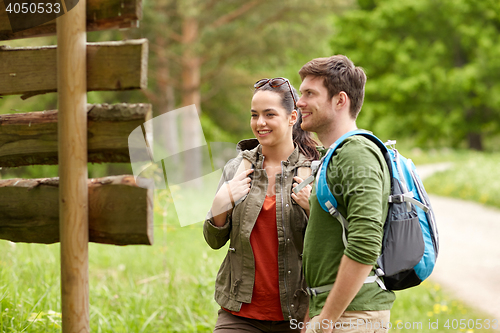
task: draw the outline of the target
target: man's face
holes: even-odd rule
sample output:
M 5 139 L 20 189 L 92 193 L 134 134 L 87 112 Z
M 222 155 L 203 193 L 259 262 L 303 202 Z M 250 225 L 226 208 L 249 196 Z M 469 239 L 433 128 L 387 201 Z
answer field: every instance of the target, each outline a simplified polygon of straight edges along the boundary
M 319 133 L 323 131 L 328 131 L 334 119 L 334 112 L 332 104 L 332 99 L 329 98 L 327 88 L 324 86 L 322 77 L 317 77 L 309 75 L 304 78 L 299 90 L 301 94 L 301 96 L 296 105 L 302 110 L 302 122 L 301 126 L 303 130 Z

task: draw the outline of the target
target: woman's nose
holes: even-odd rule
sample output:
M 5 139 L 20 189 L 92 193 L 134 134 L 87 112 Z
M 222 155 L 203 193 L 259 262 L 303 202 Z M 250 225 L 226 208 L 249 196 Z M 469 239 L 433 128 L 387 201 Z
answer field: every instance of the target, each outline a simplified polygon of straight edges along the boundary
M 257 125 L 260 126 L 265 126 L 266 122 L 265 124 L 265 119 L 263 117 L 259 117 L 257 121 Z

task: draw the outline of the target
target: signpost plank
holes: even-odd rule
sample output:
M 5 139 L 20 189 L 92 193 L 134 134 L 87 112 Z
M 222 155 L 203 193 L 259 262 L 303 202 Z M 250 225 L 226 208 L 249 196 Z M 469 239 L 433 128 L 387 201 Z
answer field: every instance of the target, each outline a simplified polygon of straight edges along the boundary
M 121 28 L 119 29 L 137 27 L 142 16 L 142 4 L 141 0 L 88 0 L 86 11 L 86 31 L 94 31 Z M 3 1 L 0 1 L 0 40 L 7 40 L 36 37 L 54 35 L 56 34 L 56 19 L 41 25 L 25 30 L 14 33 L 11 28 L 5 6 Z
M 119 245 L 153 245 L 153 188 L 144 188 L 146 184 L 138 186 L 132 175 L 123 175 L 91 179 L 87 183 L 88 188 L 89 216 L 89 242 Z M 49 244 L 59 242 L 59 178 L 25 179 L 14 179 L 0 180 L 0 239 L 9 240 L 15 242 L 38 243 Z M 142 182 L 148 180 L 139 178 Z
M 58 110 L 0 115 L 0 167 L 15 167 L 29 165 L 58 164 Z M 96 163 L 111 162 L 130 162 L 128 142 L 128 137 L 134 129 L 152 118 L 152 109 L 150 104 L 122 104 L 87 104 L 87 114 L 88 162 Z M 150 156 L 144 156 L 148 161 Z M 144 129 L 149 131 L 149 126 Z
M 87 43 L 87 75 L 87 91 L 105 90 L 110 91 L 119 90 L 142 89 L 147 87 L 147 67 L 148 43 L 146 39 L 93 43 Z M 23 94 L 27 97 L 38 94 L 57 91 L 57 46 L 11 48 L 6 46 L 0 46 L 0 95 L 10 95 Z M 68 55 L 69 59 L 75 55 Z

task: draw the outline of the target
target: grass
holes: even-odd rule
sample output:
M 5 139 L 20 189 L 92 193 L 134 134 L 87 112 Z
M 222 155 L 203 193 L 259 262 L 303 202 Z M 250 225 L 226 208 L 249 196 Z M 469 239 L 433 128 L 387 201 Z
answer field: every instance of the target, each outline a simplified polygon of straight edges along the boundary
M 455 162 L 459 163 L 470 158 L 476 154 L 479 154 L 472 151 L 466 150 L 454 150 L 447 148 L 424 150 L 417 148 L 405 148 L 404 146 L 401 148 L 396 145 L 396 147 L 401 154 L 406 157 L 410 159 L 417 165 L 429 164 L 445 162 Z
M 155 244 L 151 246 L 119 246 L 89 244 L 90 326 L 91 332 L 212 332 L 215 323 L 218 306 L 213 299 L 214 280 L 227 248 L 216 251 L 210 249 L 203 239 L 201 223 L 180 227 L 170 206 L 166 212 L 161 210 L 170 200 L 164 193 L 156 196 L 155 219 Z M 61 332 L 59 261 L 59 245 L 23 244 L 0 241 L 0 332 Z M 439 329 L 432 332 L 449 332 L 454 330 L 443 327 L 447 320 L 460 319 L 485 319 L 484 316 L 443 292 L 439 285 L 426 282 L 420 286 L 397 293 L 397 299 L 391 314 L 392 332 L 429 331 L 429 322 L 439 321 Z M 421 329 L 417 326 L 410 329 L 396 329 L 398 324 L 403 327 L 407 323 L 422 323 Z M 487 332 L 478 329 L 472 332 Z
M 182 228 L 169 215 L 157 210 L 155 214 L 155 244 L 151 246 L 114 246 L 89 243 L 90 326 L 91 332 L 211 332 L 218 308 L 213 298 L 213 284 L 219 265 L 226 251 L 213 251 L 205 244 L 200 223 Z M 59 245 L 25 244 L 0 241 L 0 332 L 60 332 L 61 318 L 60 310 Z
M 428 192 L 440 195 L 478 202 L 487 205 L 500 208 L 500 170 L 498 167 L 500 164 L 500 153 L 487 153 L 469 152 L 456 159 L 453 167 L 447 171 L 437 173 L 423 181 Z
M 397 298 L 392 310 L 391 311 L 391 324 L 394 326 L 390 332 L 455 332 L 465 332 L 469 333 L 478 332 L 492 332 L 493 323 L 490 322 L 490 329 L 476 329 L 480 326 L 476 324 L 479 320 L 483 322 L 486 318 L 494 319 L 468 306 L 461 301 L 456 299 L 448 293 L 442 290 L 441 285 L 425 280 L 420 286 L 406 290 L 396 292 Z M 460 320 L 468 324 L 464 329 L 460 329 Z M 500 329 L 500 322 L 495 326 Z M 457 327 L 458 322 L 458 329 L 453 330 L 453 327 Z M 398 329 L 398 324 L 401 329 Z

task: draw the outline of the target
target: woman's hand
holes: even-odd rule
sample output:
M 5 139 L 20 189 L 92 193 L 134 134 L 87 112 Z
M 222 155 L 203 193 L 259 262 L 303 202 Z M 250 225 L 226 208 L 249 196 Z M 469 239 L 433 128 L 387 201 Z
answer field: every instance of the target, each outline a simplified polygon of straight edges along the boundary
M 311 185 L 307 185 L 300 191 L 296 194 L 292 191 L 291 197 L 303 208 L 307 215 L 308 217 L 309 215 L 309 197 L 312 189 Z M 298 183 L 294 183 L 293 185 L 294 189 L 298 184 L 302 183 L 303 179 L 295 175 L 294 180 Z
M 307 327 L 309 326 L 307 326 L 310 321 L 309 313 L 309 309 L 308 308 L 305 316 L 303 320 L 304 326 L 301 330 L 301 333 L 306 333 L 307 331 Z
M 251 179 L 248 175 L 253 172 L 253 169 L 248 169 L 235 176 L 231 181 L 227 182 L 220 188 L 215 197 L 211 209 L 214 219 L 214 224 L 219 227 L 223 226 L 225 223 L 227 212 L 234 207 L 234 204 L 250 191 L 250 186 Z
M 251 169 L 248 169 L 235 176 L 231 181 L 227 182 L 228 192 L 229 190 L 229 195 L 233 208 L 234 204 L 244 196 L 249 193 L 251 186 L 251 178 L 248 176 L 255 170 Z

